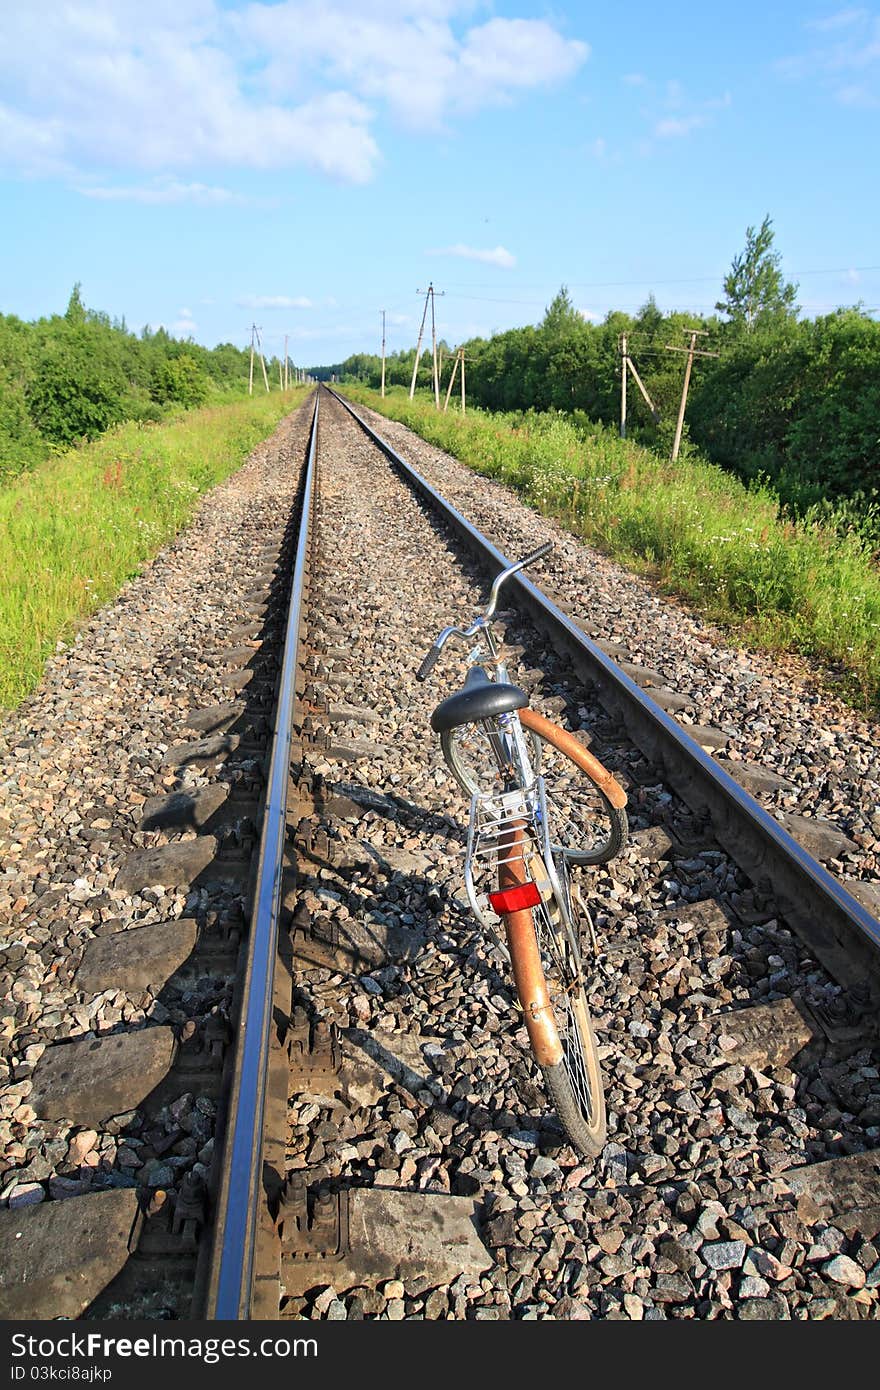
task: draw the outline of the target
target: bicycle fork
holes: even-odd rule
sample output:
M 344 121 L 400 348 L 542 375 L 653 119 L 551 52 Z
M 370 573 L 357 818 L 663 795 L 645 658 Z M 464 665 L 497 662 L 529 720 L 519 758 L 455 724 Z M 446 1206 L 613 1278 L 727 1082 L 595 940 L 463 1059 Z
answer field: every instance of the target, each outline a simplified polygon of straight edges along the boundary
M 528 874 L 523 855 L 525 824 L 520 820 L 512 820 L 501 830 L 498 843 L 499 892 L 493 905 L 503 918 L 517 994 L 524 1010 L 526 1026 L 535 1058 L 541 1066 L 554 1066 L 562 1060 L 563 1052 L 545 979 L 533 917 L 533 908 L 540 905 L 540 895 Z

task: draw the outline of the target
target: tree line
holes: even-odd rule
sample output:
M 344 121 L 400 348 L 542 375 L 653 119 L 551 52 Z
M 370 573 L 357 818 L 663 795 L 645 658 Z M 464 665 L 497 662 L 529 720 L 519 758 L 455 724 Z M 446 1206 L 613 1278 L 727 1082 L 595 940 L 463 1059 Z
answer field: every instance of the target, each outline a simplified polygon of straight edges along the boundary
M 720 355 L 696 359 L 689 389 L 682 451 L 695 450 L 743 478 L 768 480 L 782 499 L 799 511 L 824 500 L 851 499 L 863 507 L 878 498 L 878 455 L 880 451 L 880 326 L 860 306 L 844 307 L 815 319 L 802 318 L 796 300 L 798 287 L 784 280 L 768 216 L 758 228 L 748 227 L 745 248 L 733 260 L 713 316 L 661 312 L 652 295 L 635 315 L 611 311 L 601 323 L 588 322 L 574 306 L 566 287 L 560 288 L 540 323 L 466 341 L 468 402 L 498 412 L 558 411 L 614 426 L 621 414 L 621 335 L 657 412 L 653 414 L 630 378 L 628 394 L 628 434 L 665 455 L 670 451 L 682 390 L 683 356 L 667 348 L 685 346 L 694 327 L 708 333 L 699 345 Z M 379 387 L 381 363 L 377 356 L 358 354 L 331 368 L 310 370 Z M 386 361 L 386 383 L 410 386 L 414 357 L 412 350 L 392 355 Z M 420 383 L 429 381 L 429 364 L 421 365 Z M 447 381 L 452 360 L 445 344 Z
M 78 284 L 74 287 L 64 314 L 27 322 L 12 315 L 0 315 L 0 479 L 12 477 L 40 463 L 54 450 L 97 437 L 111 426 L 127 420 L 156 422 L 172 411 L 247 392 L 249 351 L 226 342 L 210 350 L 189 339 L 176 339 L 163 328 L 145 327 L 139 335 L 130 331 L 125 323 L 85 307 Z

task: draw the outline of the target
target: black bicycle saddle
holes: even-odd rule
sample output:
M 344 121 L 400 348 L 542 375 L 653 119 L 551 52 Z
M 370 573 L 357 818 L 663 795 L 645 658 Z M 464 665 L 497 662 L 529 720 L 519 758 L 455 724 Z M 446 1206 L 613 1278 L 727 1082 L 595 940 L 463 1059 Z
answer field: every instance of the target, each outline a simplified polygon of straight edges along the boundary
M 500 714 L 527 707 L 529 700 L 525 692 L 514 685 L 491 680 L 483 667 L 474 664 L 469 670 L 465 680 L 464 688 L 443 700 L 433 711 L 430 722 L 433 730 L 440 733 L 464 724 L 495 717 Z

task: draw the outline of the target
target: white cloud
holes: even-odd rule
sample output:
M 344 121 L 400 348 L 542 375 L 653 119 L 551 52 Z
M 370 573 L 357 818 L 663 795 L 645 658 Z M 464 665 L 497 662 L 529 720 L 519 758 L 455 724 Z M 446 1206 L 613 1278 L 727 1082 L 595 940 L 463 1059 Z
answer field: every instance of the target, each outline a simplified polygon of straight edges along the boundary
M 412 128 L 436 128 L 486 106 L 509 102 L 524 92 L 567 80 L 582 66 L 590 50 L 582 41 L 565 37 L 546 19 L 495 19 L 472 24 L 473 0 L 391 0 L 374 14 L 352 0 L 331 0 L 318 6 L 298 0 L 243 4 L 234 9 L 222 0 L 68 0 L 50 5 L 50 17 L 33 5 L 6 6 L 0 64 L 0 165 L 31 174 L 66 175 L 82 185 L 89 197 L 150 202 L 224 202 L 226 190 L 174 179 L 202 166 L 273 170 L 301 167 L 356 184 L 370 180 L 381 158 L 371 127 L 384 109 Z M 108 175 L 125 168 L 163 174 L 165 187 L 137 183 L 117 188 Z
M 821 36 L 816 45 L 777 60 L 773 66 L 779 76 L 795 81 L 809 80 L 832 94 L 840 104 L 860 108 L 873 108 L 880 105 L 880 16 L 863 9 L 848 9 L 805 25 L 806 29 L 817 32 Z
M 309 309 L 313 307 L 313 301 L 304 296 L 264 295 L 248 295 L 240 298 L 236 301 L 238 307 L 270 309 Z
M 835 94 L 838 101 L 843 105 L 866 109 L 872 109 L 880 106 L 880 92 L 874 87 L 870 87 L 864 84 L 847 84 L 837 90 Z
M 75 188 L 83 196 L 104 201 L 131 201 L 143 204 L 169 204 L 190 202 L 203 206 L 215 206 L 232 203 L 242 203 L 246 200 L 229 189 L 197 183 L 185 183 L 170 181 L 144 185 L 121 186 L 80 185 Z
M 694 113 L 684 117 L 670 117 L 662 118 L 655 123 L 653 130 L 654 135 L 659 138 L 670 138 L 686 136 L 694 130 L 705 126 L 708 118 L 704 114 Z
M 657 97 L 643 109 L 643 114 L 651 121 L 651 139 L 642 142 L 639 147 L 640 153 L 646 156 L 652 153 L 654 140 L 668 140 L 685 138 L 695 131 L 710 126 L 713 122 L 717 111 L 730 107 L 732 103 L 731 93 L 726 92 L 719 97 L 694 99 L 677 79 L 671 79 L 664 84 L 662 96 Z
M 293 328 L 288 335 L 291 341 L 307 342 L 324 339 L 343 338 L 362 333 L 362 327 L 358 325 L 346 324 L 311 328 Z
M 460 72 L 456 87 L 467 101 L 477 105 L 506 99 L 516 89 L 555 83 L 571 77 L 589 56 L 589 46 L 581 41 L 564 39 L 545 21 L 493 19 L 469 32 L 460 54 Z
M 504 269 L 513 269 L 516 263 L 516 259 L 507 249 L 500 245 L 490 249 L 479 249 L 459 243 L 451 246 L 429 250 L 424 254 L 435 256 L 450 256 L 494 265 Z
M 191 311 L 187 308 L 181 308 L 178 312 L 178 318 L 172 326 L 172 333 L 181 336 L 194 336 L 197 330 L 197 326 L 192 317 Z
M 861 9 L 849 8 L 819 19 L 807 21 L 804 27 L 810 30 L 821 32 L 829 32 L 850 26 L 861 21 L 867 17 L 867 11 Z
M 235 21 L 243 42 L 272 55 L 266 66 L 267 87 L 276 94 L 286 93 L 318 74 L 369 101 L 386 106 L 408 126 L 424 129 L 440 126 L 457 112 L 505 102 L 518 91 L 564 80 L 575 72 L 589 56 L 589 46 L 580 40 L 566 39 L 545 20 L 495 18 L 469 29 L 453 23 L 460 12 L 466 16 L 474 7 L 468 0 L 448 0 L 444 3 L 404 0 L 371 13 L 362 4 L 336 0 L 317 6 L 297 0 L 273 4 L 251 4 Z

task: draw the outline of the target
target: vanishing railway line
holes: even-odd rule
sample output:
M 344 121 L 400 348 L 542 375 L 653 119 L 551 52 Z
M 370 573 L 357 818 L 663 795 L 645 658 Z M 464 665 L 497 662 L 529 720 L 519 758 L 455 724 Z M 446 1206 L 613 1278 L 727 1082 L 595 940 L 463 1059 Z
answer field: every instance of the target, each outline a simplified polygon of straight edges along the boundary
M 27 1254 L 0 1278 L 2 1316 L 281 1318 L 877 1317 L 880 1280 L 880 1087 L 877 1036 L 880 934 L 870 873 L 835 824 L 778 817 L 759 803 L 791 787 L 764 767 L 724 758 L 725 730 L 675 718 L 688 703 L 601 633 L 587 589 L 571 598 L 519 578 L 505 594 L 506 632 L 536 707 L 584 731 L 630 794 L 632 846 L 587 881 L 599 925 L 600 955 L 591 997 L 607 1074 L 610 1143 L 595 1164 L 576 1159 L 531 1082 L 507 974 L 471 919 L 460 889 L 463 806 L 429 740 L 431 692 L 413 683 L 420 656 L 452 607 L 476 610 L 502 554 L 330 392 L 321 392 L 308 442 L 303 419 L 285 449 L 296 505 L 265 534 L 243 604 L 251 613 L 219 660 L 232 699 L 188 716 L 200 739 L 171 745 L 161 761 L 171 790 L 143 807 L 144 842 L 117 866 L 136 908 L 156 888 L 190 890 L 177 917 L 95 934 L 69 984 L 78 1001 L 110 988 L 160 1002 L 128 1029 L 93 1027 L 20 1062 L 12 1083 L 19 1148 L 37 1122 L 67 1126 L 53 1169 L 46 1133 L 29 1181 L 66 1200 L 15 1203 L 0 1218 Z M 65 1191 L 63 1174 L 94 1134 L 105 1183 L 87 1193 Z M 420 615 L 418 634 L 401 617 L 407 606 Z

